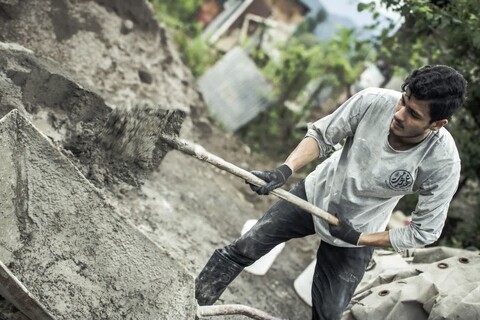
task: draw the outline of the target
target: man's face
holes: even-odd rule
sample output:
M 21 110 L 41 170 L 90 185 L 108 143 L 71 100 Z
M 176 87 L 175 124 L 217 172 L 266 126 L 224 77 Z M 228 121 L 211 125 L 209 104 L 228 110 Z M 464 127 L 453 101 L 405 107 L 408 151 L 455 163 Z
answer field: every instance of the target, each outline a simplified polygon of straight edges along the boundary
M 432 129 L 432 123 L 430 123 L 430 119 L 428 101 L 417 100 L 414 96 L 409 94 L 408 90 L 402 94 L 402 97 L 397 105 L 395 114 L 390 127 L 390 132 L 400 138 L 419 138 L 425 136 L 430 129 Z

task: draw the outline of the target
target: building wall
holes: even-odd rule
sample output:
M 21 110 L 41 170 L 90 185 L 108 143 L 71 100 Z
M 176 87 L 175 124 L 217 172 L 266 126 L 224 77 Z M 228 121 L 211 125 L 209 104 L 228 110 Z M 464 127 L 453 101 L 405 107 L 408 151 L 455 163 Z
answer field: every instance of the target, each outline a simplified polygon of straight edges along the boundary
M 241 28 L 244 20 L 245 16 L 250 13 L 261 17 L 266 18 L 270 16 L 272 12 L 272 10 L 269 5 L 268 0 L 254 0 L 250 5 L 242 14 L 232 25 L 230 29 L 232 29 Z
M 200 6 L 197 16 L 197 20 L 201 22 L 204 28 L 223 10 L 223 9 L 221 5 L 219 4 L 217 0 L 204 0 L 202 4 Z
M 273 19 L 284 22 L 288 24 L 297 24 L 301 22 L 304 18 L 304 16 L 308 13 L 308 9 L 302 5 L 299 1 L 295 0 L 266 0 L 270 6 L 272 10 Z

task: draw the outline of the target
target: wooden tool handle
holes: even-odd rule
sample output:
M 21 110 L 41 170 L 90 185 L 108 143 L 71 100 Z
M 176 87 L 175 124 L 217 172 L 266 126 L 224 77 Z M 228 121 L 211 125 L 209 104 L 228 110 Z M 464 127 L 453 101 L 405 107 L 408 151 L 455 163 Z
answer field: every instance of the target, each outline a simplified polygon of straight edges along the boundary
M 262 186 L 266 184 L 266 182 L 247 171 L 215 155 L 208 152 L 200 145 L 175 137 L 163 135 L 162 139 L 172 147 L 186 154 L 193 156 L 198 159 L 207 162 L 248 182 L 258 186 Z M 272 194 L 291 203 L 296 205 L 315 216 L 322 218 L 331 224 L 338 225 L 338 219 L 334 216 L 327 212 L 296 196 L 283 189 L 278 188 L 271 191 Z

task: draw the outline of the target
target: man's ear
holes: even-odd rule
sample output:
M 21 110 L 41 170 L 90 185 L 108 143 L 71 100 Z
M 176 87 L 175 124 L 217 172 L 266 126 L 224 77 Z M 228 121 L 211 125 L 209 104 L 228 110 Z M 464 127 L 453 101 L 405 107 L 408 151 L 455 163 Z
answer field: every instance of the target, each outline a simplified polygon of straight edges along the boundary
M 433 131 L 436 131 L 445 126 L 448 124 L 448 120 L 447 119 L 443 119 L 441 120 L 435 121 L 430 125 L 429 129 Z

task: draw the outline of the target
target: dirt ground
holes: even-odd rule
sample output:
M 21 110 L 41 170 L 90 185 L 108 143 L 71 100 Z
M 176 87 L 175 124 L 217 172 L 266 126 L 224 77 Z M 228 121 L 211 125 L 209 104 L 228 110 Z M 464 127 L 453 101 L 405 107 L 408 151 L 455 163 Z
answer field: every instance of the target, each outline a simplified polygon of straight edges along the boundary
M 94 93 L 84 105 L 90 105 L 90 112 L 80 108 L 80 114 L 96 114 L 95 121 L 88 122 L 83 118 L 72 121 L 72 110 L 62 110 L 63 97 L 59 92 L 71 92 L 70 82 L 52 81 L 42 94 L 37 90 L 26 100 L 26 91 L 9 95 L 9 100 L 2 99 L 2 116 L 14 108 L 19 108 L 39 121 L 44 120 L 48 136 L 59 145 L 91 182 L 100 189 L 123 216 L 127 217 L 148 237 L 165 250 L 195 278 L 215 248 L 223 247 L 238 236 L 246 219 L 259 218 L 264 210 L 276 200 L 271 197 L 260 197 L 252 193 L 244 182 L 211 166 L 177 151 L 169 151 L 159 166 L 145 168 L 141 173 L 134 168 L 121 168 L 118 163 L 90 161 L 95 153 L 85 154 L 84 143 L 90 139 L 89 135 L 112 109 L 125 109 L 140 104 L 154 105 L 161 109 L 176 109 L 186 114 L 179 137 L 199 143 L 211 152 L 246 169 L 266 169 L 278 165 L 260 159 L 232 135 L 217 128 L 209 118 L 204 104 L 188 69 L 182 64 L 166 29 L 159 25 L 146 1 L 79 1 L 57 0 L 46 3 L 31 1 L 0 1 L 0 41 L 17 43 L 33 51 L 37 56 L 53 59 L 66 74 L 77 82 L 80 88 L 85 88 Z M 244 272 L 232 283 L 220 299 L 219 303 L 238 303 L 248 305 L 285 319 L 310 319 L 310 307 L 303 302 L 294 291 L 293 282 L 314 258 L 318 240 L 315 236 L 289 242 L 265 276 L 257 276 Z M 6 318 L 11 307 L 3 301 L 0 314 Z M 242 316 L 229 316 L 216 319 L 246 319 Z M 66 91 L 57 89 L 65 84 Z M 51 114 L 57 115 L 52 121 Z

